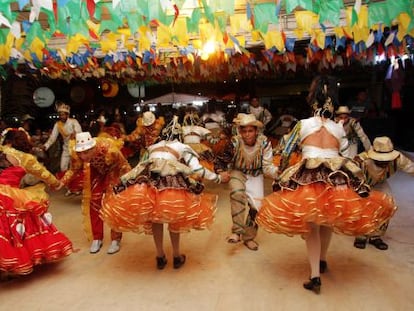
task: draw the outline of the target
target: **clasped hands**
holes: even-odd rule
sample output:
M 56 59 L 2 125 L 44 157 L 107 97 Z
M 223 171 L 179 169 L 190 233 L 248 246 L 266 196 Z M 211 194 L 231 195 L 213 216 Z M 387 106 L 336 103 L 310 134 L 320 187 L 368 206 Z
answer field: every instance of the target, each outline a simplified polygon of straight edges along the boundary
M 227 171 L 223 171 L 219 173 L 221 179 L 221 183 L 225 183 L 229 182 L 230 178 L 230 173 Z

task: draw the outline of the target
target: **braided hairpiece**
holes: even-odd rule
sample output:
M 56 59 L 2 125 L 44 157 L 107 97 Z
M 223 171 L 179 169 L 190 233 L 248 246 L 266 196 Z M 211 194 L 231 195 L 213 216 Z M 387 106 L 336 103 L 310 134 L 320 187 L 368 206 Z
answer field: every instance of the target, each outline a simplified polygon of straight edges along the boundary
M 195 112 L 187 112 L 184 117 L 183 122 L 183 126 L 196 126 L 201 125 L 202 122 L 201 121 L 197 113 Z
M 177 138 L 181 141 L 181 126 L 178 121 L 178 116 L 174 115 L 173 119 L 172 119 L 162 131 L 163 140 L 164 139 L 168 141 L 171 141 Z
M 321 116 L 325 118 L 333 118 L 334 114 L 335 106 L 338 101 L 338 89 L 336 81 L 333 77 L 325 76 L 318 76 L 312 81 L 307 99 L 313 110 L 315 116 Z

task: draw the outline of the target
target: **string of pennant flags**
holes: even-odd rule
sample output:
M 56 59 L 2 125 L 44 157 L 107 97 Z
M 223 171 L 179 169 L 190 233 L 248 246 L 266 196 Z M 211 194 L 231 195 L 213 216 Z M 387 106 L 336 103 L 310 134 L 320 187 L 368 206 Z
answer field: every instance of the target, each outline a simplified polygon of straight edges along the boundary
M 10 72 L 20 72 L 57 79 L 70 79 L 107 78 L 127 83 L 137 81 L 148 83 L 215 81 L 234 76 L 241 78 L 259 74 L 271 76 L 277 70 L 296 72 L 298 67 L 306 67 L 317 62 L 320 69 L 346 66 L 355 61 L 372 66 L 376 60 L 394 57 L 411 57 L 414 46 L 414 0 L 356 1 L 332 0 L 184 0 L 26 0 L 0 0 L 0 75 L 5 79 Z M 294 46 L 301 40 L 307 40 L 306 53 L 297 53 Z

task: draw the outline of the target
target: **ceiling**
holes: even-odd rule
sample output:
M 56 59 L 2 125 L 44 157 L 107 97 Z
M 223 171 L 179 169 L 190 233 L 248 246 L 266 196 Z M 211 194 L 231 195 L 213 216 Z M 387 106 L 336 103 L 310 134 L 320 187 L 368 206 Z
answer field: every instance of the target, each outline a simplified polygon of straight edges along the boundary
M 238 46 L 234 45 L 231 52 L 224 51 L 216 57 L 212 57 L 206 61 L 199 59 L 201 55 L 193 43 L 199 39 L 200 35 L 194 32 L 188 34 L 190 38 L 188 46 L 179 46 L 175 43 L 170 45 L 160 46 L 157 41 L 161 24 L 153 21 L 146 22 L 146 33 L 135 33 L 124 36 L 124 43 L 111 36 L 129 28 L 125 21 L 114 31 L 104 30 L 95 37 L 89 36 L 85 45 L 82 38 L 73 43 L 78 33 L 68 35 L 55 33 L 45 41 L 44 45 L 38 44 L 35 50 L 31 50 L 30 43 L 26 42 L 22 45 L 22 50 L 15 46 L 17 41 L 11 41 L 9 46 L 0 46 L 0 65 L 6 65 L 13 71 L 16 67 L 16 58 L 23 65 L 25 72 L 54 79 L 65 79 L 110 78 L 125 82 L 144 81 L 151 83 L 162 83 L 174 81 L 212 81 L 221 80 L 231 77 L 243 78 L 261 74 L 262 68 L 266 71 L 264 77 L 272 76 L 277 71 L 296 70 L 296 64 L 309 68 L 306 63 L 318 62 L 323 59 L 328 59 L 330 67 L 346 63 L 341 61 L 334 63 L 337 51 L 326 51 L 326 55 L 317 55 L 318 51 L 309 56 L 309 34 L 305 32 L 300 41 L 296 36 L 297 25 L 294 12 L 305 11 L 299 6 L 287 15 L 285 9 L 287 1 L 300 1 L 298 0 L 280 0 L 283 4 L 278 15 L 278 25 L 269 22 L 268 31 L 283 32 L 286 38 L 295 39 L 293 53 L 302 59 L 286 58 L 287 48 L 272 50 L 268 59 L 262 60 L 264 52 L 268 51 L 263 36 L 254 39 L 252 29 L 245 30 L 242 26 L 230 35 L 235 38 L 243 37 L 243 43 Z M 88 4 L 116 4 L 133 2 L 138 3 L 181 3 L 179 16 L 190 16 L 194 9 L 204 2 L 213 5 L 224 3 L 217 0 L 150 0 L 100 0 L 44 0 L 30 1 L 21 9 L 18 4 L 25 1 L 8 0 L 13 13 L 17 16 L 16 21 L 27 26 L 34 24 L 29 22 L 34 3 L 51 3 L 55 6 L 60 5 L 59 9 L 65 8 L 61 3 L 74 3 L 73 7 Z M 234 0 L 234 14 L 248 16 L 248 8 L 263 4 L 275 4 L 279 0 Z M 89 15 L 84 19 L 97 25 L 109 20 L 113 17 L 108 9 L 101 9 L 99 19 L 96 15 Z M 37 18 L 41 28 L 45 33 L 51 29 L 46 12 L 40 11 Z M 346 6 L 352 6 L 358 1 L 364 4 L 368 2 L 363 0 L 317 0 L 329 4 L 340 1 Z M 19 51 L 18 57 L 7 59 L 7 54 L 2 60 L 2 53 L 11 48 Z M 141 49 L 140 44 L 147 35 L 151 39 L 151 48 Z M 323 35 L 328 37 L 334 34 L 334 28 L 328 24 L 324 26 Z M 343 8 L 339 15 L 339 26 L 346 26 L 346 21 Z M 117 42 L 116 47 L 109 49 L 103 49 L 103 43 L 109 41 Z M 226 16 L 226 32 L 230 33 L 230 15 Z M 390 1 L 395 0 L 370 0 L 369 4 Z M 174 10 L 166 9 L 167 15 L 174 16 Z M 68 52 L 68 45 L 75 45 L 76 49 Z M 71 23 L 76 14 L 66 16 Z M 355 58 L 353 50 L 345 56 Z M 27 42 L 29 35 L 23 32 L 22 36 Z M 315 0 L 299 0 L 303 2 L 315 3 Z M 4 72 L 0 66 L 0 75 L 4 77 Z M 170 61 L 171 58 L 181 58 L 177 61 Z M 173 70 L 182 72 L 170 73 Z M 22 70 L 20 64 L 17 70 Z M 314 27 L 321 27 L 318 23 Z M 129 56 L 132 60 L 127 62 Z

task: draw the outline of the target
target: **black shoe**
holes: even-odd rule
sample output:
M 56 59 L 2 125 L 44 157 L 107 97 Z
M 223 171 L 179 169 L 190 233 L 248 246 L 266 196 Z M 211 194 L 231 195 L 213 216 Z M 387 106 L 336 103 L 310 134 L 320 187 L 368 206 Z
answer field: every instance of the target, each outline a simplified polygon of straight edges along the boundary
M 157 269 L 162 270 L 166 266 L 167 262 L 167 260 L 165 256 L 161 257 L 156 257 L 157 267 Z
M 313 277 L 315 278 L 311 278 L 310 281 L 307 282 L 303 284 L 303 286 L 304 288 L 312 291 L 318 294 L 320 293 L 321 283 L 320 277 Z
M 380 238 L 374 238 L 369 240 L 369 244 L 374 245 L 377 249 L 382 250 L 386 250 L 388 249 L 388 245 Z
M 365 249 L 366 245 L 367 239 L 356 238 L 354 241 L 354 247 L 361 249 Z
M 319 265 L 320 271 L 320 273 L 325 273 L 327 271 L 328 267 L 327 262 L 323 260 L 321 260 Z
M 173 265 L 174 269 L 178 269 L 185 264 L 186 258 L 186 256 L 185 255 L 181 255 L 177 257 L 174 257 L 173 260 Z

